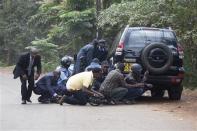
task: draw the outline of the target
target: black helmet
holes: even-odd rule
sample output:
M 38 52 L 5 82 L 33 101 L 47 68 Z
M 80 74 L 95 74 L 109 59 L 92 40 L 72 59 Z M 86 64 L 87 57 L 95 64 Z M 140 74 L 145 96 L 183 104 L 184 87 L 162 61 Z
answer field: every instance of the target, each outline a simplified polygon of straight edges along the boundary
M 64 67 L 69 67 L 71 65 L 73 58 L 69 56 L 64 56 L 61 60 L 61 65 Z
M 93 45 L 97 45 L 98 44 L 98 40 L 97 39 L 93 39 L 92 43 Z
M 106 44 L 106 40 L 102 39 L 97 42 L 100 43 Z
M 134 63 L 136 64 L 132 64 L 131 69 L 133 73 L 137 74 L 141 74 L 142 70 L 142 66 L 140 64 Z

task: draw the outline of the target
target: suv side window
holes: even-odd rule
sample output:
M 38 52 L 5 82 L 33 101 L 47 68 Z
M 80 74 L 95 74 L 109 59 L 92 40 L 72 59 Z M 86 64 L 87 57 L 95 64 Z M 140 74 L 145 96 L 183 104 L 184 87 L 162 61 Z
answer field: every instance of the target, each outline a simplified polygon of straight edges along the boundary
M 146 40 L 144 33 L 145 32 L 137 31 L 132 31 L 127 34 L 129 35 L 125 42 L 126 46 L 125 44 L 126 48 L 128 46 L 135 47 L 139 47 L 140 46 L 141 47 L 142 46 L 143 48 L 144 44 L 144 43 Z

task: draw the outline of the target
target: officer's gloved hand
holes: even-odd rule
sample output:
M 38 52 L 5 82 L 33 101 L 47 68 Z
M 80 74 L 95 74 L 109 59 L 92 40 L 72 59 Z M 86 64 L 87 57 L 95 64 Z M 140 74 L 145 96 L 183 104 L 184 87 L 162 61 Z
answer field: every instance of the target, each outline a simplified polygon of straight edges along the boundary
M 57 94 L 56 94 L 54 95 L 53 96 L 51 100 L 51 102 L 56 103 L 63 97 Z

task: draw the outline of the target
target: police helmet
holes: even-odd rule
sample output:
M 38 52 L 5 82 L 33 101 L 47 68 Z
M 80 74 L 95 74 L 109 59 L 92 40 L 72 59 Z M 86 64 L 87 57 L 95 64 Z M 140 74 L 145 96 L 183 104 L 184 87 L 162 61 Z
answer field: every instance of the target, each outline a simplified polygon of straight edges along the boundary
M 141 74 L 142 70 L 142 66 L 140 64 L 134 63 L 136 64 L 132 64 L 131 68 L 132 72 L 137 74 Z
M 93 45 L 97 45 L 99 43 L 97 39 L 94 39 L 92 42 Z
M 102 39 L 97 42 L 100 43 L 106 44 L 106 40 Z
M 64 56 L 61 60 L 61 64 L 63 67 L 67 67 L 71 65 L 73 59 L 71 58 L 73 57 L 68 56 Z

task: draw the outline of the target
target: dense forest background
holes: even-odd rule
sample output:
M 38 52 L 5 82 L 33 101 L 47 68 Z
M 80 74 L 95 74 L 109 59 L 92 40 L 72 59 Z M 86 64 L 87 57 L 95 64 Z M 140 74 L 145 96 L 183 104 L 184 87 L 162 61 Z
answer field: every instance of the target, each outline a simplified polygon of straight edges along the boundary
M 185 55 L 184 60 L 184 65 L 186 72 L 184 85 L 188 87 L 197 87 L 197 10 L 197 0 L 0 0 L 0 66 L 7 66 L 15 64 L 16 61 L 20 53 L 25 51 L 26 48 L 30 46 L 37 46 L 42 50 L 43 66 L 44 70 L 52 70 L 59 62 L 59 58 L 65 55 L 74 55 L 79 49 L 81 47 L 96 37 L 105 38 L 109 44 L 109 49 L 119 31 L 127 25 L 134 26 L 143 26 L 164 28 L 171 27 L 176 33 L 178 37 L 179 43 L 183 46 Z

